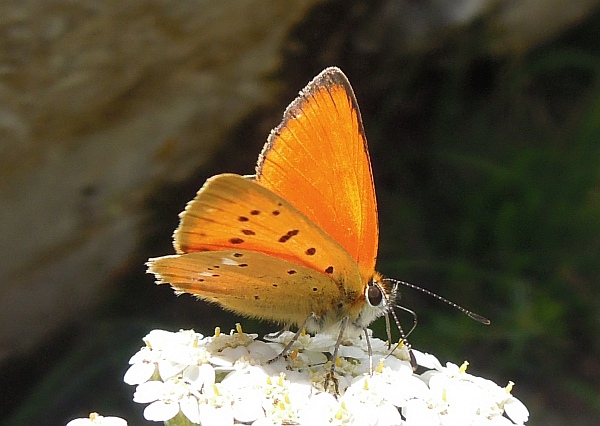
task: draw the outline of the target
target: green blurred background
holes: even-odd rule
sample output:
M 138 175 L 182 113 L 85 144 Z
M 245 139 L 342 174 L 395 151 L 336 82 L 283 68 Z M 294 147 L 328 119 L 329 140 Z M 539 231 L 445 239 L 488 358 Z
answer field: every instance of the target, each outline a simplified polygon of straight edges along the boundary
M 146 257 L 171 253 L 170 234 L 177 225 L 177 215 L 207 177 L 222 171 L 250 174 L 270 128 L 277 125 L 284 108 L 313 76 L 326 66 L 337 65 L 348 75 L 358 98 L 369 142 L 380 211 L 381 237 L 378 270 L 386 276 L 413 282 L 491 319 L 491 326 L 481 325 L 436 300 L 409 289 L 402 289 L 401 304 L 418 313 L 419 325 L 410 338 L 414 347 L 436 354 L 442 362 L 469 360 L 472 373 L 493 379 L 503 387 L 510 379 L 516 383 L 513 393 L 531 409 L 530 425 L 593 424 L 600 416 L 600 66 L 600 13 L 541 45 L 519 54 L 496 55 L 488 52 L 485 27 L 479 22 L 444 36 L 435 49 L 394 55 L 382 44 L 365 52 L 352 43 L 354 19 L 339 1 L 312 11 L 292 34 L 279 71 L 271 77 L 284 85 L 276 103 L 254 112 L 229 132 L 211 163 L 181 184 L 163 184 L 146 202 L 149 213 L 145 237 L 136 256 L 117 278 L 97 308 L 64 328 L 32 355 L 11 361 L 3 370 L 1 415 L 6 425 L 59 424 L 91 410 L 127 417 L 131 424 L 142 424 L 141 407 L 131 403 L 133 388 L 121 383 L 128 359 L 142 344 L 141 338 L 154 327 L 176 330 L 189 327 L 209 335 L 216 324 L 227 330 L 240 320 L 186 296 L 176 298 L 169 288 L 152 286 L 152 278 L 143 274 Z M 275 327 L 242 320 L 245 330 L 265 333 Z M 407 326 L 412 318 L 401 316 Z

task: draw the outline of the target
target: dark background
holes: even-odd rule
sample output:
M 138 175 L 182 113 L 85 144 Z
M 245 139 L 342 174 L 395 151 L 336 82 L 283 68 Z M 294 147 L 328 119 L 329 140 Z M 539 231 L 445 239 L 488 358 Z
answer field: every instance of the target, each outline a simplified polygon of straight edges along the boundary
M 334 1 L 313 7 L 286 37 L 279 66 L 268 78 L 281 84 L 275 101 L 253 111 L 228 130 L 204 166 L 177 182 L 158 182 L 144 199 L 145 217 L 136 251 L 113 276 L 97 301 L 31 351 L 11 358 L 2 365 L 0 415 L 7 425 L 60 424 L 93 411 L 126 417 L 132 424 L 142 424 L 141 406 L 130 402 L 134 389 L 121 381 L 129 358 L 142 344 L 141 338 L 154 327 L 176 330 L 189 327 L 209 335 L 217 324 L 225 331 L 241 320 L 187 296 L 175 297 L 169 287 L 156 287 L 144 272 L 147 257 L 172 253 L 170 240 L 179 213 L 208 176 L 222 172 L 251 173 L 269 130 L 277 125 L 285 107 L 305 84 L 326 66 L 337 65 L 346 73 L 355 89 L 369 142 L 380 214 L 381 239 L 378 270 L 386 276 L 413 282 L 491 319 L 491 326 L 480 325 L 457 311 L 411 289 L 402 289 L 401 304 L 417 312 L 420 324 L 410 338 L 414 347 L 436 354 L 442 362 L 470 362 L 469 371 L 505 385 L 510 379 L 516 383 L 513 393 L 531 410 L 530 424 L 592 424 L 600 415 L 600 288 L 600 36 L 600 14 L 594 14 L 523 51 L 496 52 L 490 49 L 486 17 L 441 35 L 425 49 L 406 48 L 398 43 L 393 26 L 377 27 L 378 6 Z M 271 332 L 275 327 L 242 319 L 245 331 Z

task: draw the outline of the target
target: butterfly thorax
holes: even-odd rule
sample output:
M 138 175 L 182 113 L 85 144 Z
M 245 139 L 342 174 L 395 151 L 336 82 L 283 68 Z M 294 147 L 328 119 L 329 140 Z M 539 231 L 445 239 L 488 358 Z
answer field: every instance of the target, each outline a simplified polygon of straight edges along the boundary
M 335 336 L 339 333 L 341 323 L 346 316 L 348 319 L 344 333 L 344 337 L 351 338 L 359 336 L 363 331 L 367 327 L 375 320 L 388 312 L 390 308 L 390 302 L 393 298 L 392 290 L 388 284 L 383 280 L 380 274 L 376 272 L 372 278 L 365 283 L 362 293 L 352 292 L 347 292 L 339 301 L 335 307 L 320 314 L 316 312 L 309 316 L 305 324 L 305 328 L 310 332 L 321 332 Z

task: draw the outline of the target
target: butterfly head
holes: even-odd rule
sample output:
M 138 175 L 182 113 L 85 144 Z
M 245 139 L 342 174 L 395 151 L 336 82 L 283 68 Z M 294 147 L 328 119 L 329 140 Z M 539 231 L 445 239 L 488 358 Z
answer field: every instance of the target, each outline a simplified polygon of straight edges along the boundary
M 357 327 L 364 328 L 370 325 L 376 319 L 388 313 L 392 309 L 396 294 L 396 285 L 390 285 L 389 281 L 385 281 L 379 273 L 375 273 L 371 280 L 368 281 L 364 291 L 365 302 L 364 302 L 357 318 L 354 322 Z

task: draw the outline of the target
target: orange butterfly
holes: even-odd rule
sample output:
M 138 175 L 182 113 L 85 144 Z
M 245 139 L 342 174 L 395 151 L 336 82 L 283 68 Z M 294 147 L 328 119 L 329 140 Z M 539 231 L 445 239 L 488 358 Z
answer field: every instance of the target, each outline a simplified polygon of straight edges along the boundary
M 305 328 L 311 332 L 323 331 L 357 337 L 375 319 L 389 312 L 397 290 L 375 271 L 378 242 L 378 226 L 377 207 L 367 143 L 357 102 L 349 82 L 340 69 L 332 67 L 321 72 L 286 109 L 282 122 L 271 134 L 259 158 L 254 179 L 233 174 L 222 174 L 209 178 L 180 216 L 181 222 L 174 234 L 174 246 L 177 254 L 148 260 L 149 272 L 154 273 L 159 284 L 170 283 L 176 291 L 190 293 L 242 315 Z

